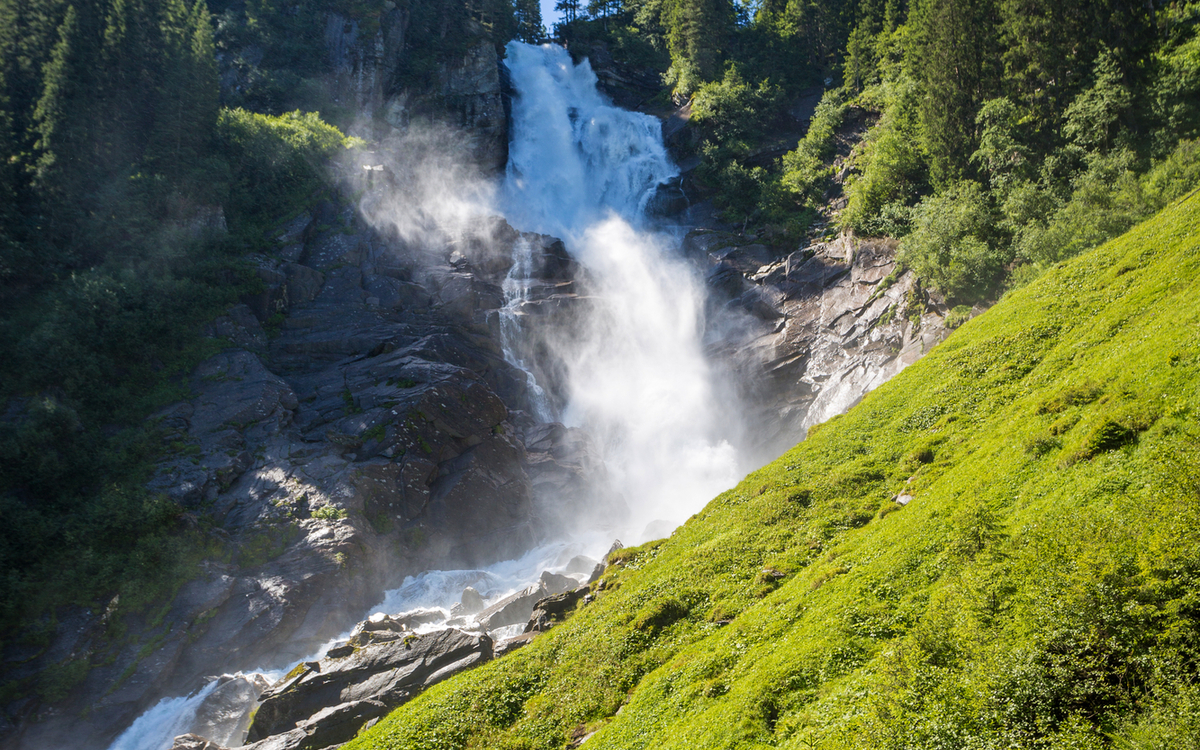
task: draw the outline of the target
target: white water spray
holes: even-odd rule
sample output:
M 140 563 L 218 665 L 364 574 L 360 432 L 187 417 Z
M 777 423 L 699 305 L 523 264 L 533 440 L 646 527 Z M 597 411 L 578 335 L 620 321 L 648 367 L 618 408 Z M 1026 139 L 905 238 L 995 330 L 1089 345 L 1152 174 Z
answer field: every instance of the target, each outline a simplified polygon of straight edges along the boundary
M 679 174 L 664 148 L 658 119 L 612 106 L 596 91 L 596 77 L 586 61 L 576 66 L 565 49 L 552 45 L 534 46 L 513 42 L 507 46 L 507 62 L 516 92 L 509 163 L 502 198 L 507 218 L 516 227 L 560 236 L 588 273 L 590 292 L 599 298 L 586 319 L 555 346 L 567 367 L 567 404 L 561 417 L 568 424 L 584 427 L 602 442 L 611 479 L 632 508 L 630 541 L 641 541 L 646 522 L 664 518 L 673 529 L 721 490 L 733 485 L 742 472 L 732 443 L 738 436 L 736 409 L 722 402 L 702 346 L 704 289 L 696 271 L 679 256 L 677 240 L 648 228 L 644 211 L 659 185 Z M 658 524 L 650 537 L 671 529 Z
M 192 695 L 163 699 L 144 713 L 110 745 L 109 750 L 160 750 L 171 747 L 174 737 L 188 731 L 196 717 L 197 710 L 208 696 L 219 684 L 214 680 Z

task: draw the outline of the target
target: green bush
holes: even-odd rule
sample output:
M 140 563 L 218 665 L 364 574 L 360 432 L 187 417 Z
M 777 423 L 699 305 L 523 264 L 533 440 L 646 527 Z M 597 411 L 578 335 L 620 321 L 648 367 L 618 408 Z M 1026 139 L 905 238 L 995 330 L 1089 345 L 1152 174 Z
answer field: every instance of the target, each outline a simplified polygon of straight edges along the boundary
M 317 519 L 326 520 L 336 520 L 345 518 L 347 514 L 345 510 L 332 505 L 324 505 L 312 512 L 312 517 Z
M 841 88 L 825 92 L 809 124 L 808 131 L 795 149 L 785 154 L 782 160 L 782 185 L 788 190 L 803 204 L 819 203 L 824 199 L 831 175 L 831 167 L 828 163 L 833 154 L 835 133 L 842 123 L 847 109 Z
M 260 242 L 264 232 L 284 215 L 324 185 L 326 164 L 333 155 L 351 144 L 338 129 L 322 121 L 318 113 L 293 112 L 278 116 L 270 116 L 237 109 L 223 109 L 219 116 L 217 130 L 225 154 L 233 166 L 227 214 L 230 229 L 244 241 L 252 243 Z
M 992 244 L 994 217 L 982 188 L 977 182 L 965 181 L 952 186 L 940 194 L 926 198 L 914 209 L 914 231 L 902 240 L 899 260 L 922 278 L 929 281 L 948 298 L 968 300 L 981 297 L 996 288 L 1001 279 L 1007 259 L 1004 253 L 994 248 Z
M 1016 226 L 1013 244 L 1016 255 L 1027 262 L 1045 266 L 1073 256 L 1125 231 L 1136 223 L 1200 186 L 1200 141 L 1183 141 L 1141 176 L 1137 174 L 1138 159 L 1132 151 L 1120 150 L 1092 158 L 1088 168 L 1074 179 L 1069 199 L 1047 215 L 1040 213 L 1053 205 L 1053 199 L 1045 188 L 1028 184 L 1015 190 L 1004 207 L 1008 225 Z
M 693 98 L 691 123 L 699 129 L 705 142 L 719 146 L 724 152 L 741 155 L 748 151 L 751 143 L 758 139 L 782 115 L 783 91 L 768 80 L 762 80 L 756 85 L 746 79 L 740 66 L 732 64 L 727 67 L 721 80 L 701 85 Z
M 915 85 L 909 80 L 903 78 L 887 86 L 885 107 L 881 119 L 869 132 L 856 153 L 855 166 L 859 172 L 845 186 L 849 204 L 840 216 L 840 223 L 861 233 L 870 233 L 870 221 L 878 217 L 884 206 L 895 203 L 910 206 L 927 187 L 927 159 L 921 147 Z

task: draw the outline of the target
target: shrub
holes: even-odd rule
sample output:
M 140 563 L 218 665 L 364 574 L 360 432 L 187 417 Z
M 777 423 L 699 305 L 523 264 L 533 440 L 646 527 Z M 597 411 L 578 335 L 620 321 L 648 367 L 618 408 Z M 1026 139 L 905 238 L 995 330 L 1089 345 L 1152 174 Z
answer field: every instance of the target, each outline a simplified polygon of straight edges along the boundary
M 927 186 L 926 156 L 920 146 L 915 87 L 905 78 L 890 85 L 883 116 L 865 138 L 855 159 L 859 174 L 846 185 L 848 204 L 840 219 L 842 225 L 869 234 L 869 221 L 878 216 L 885 205 L 893 203 L 910 205 Z
M 782 185 L 803 203 L 814 203 L 824 199 L 828 186 L 832 168 L 826 164 L 833 152 L 834 137 L 844 118 L 847 107 L 844 101 L 844 93 L 840 88 L 826 92 L 819 103 L 809 124 L 808 131 L 795 149 L 785 154 L 782 160 L 783 174 L 781 179 Z
M 1136 431 L 1124 425 L 1107 418 L 1092 431 L 1075 457 L 1080 460 L 1089 459 L 1103 452 L 1117 449 L 1135 440 L 1137 435 Z
M 264 115 L 239 109 L 223 109 L 218 120 L 218 136 L 233 168 L 227 217 L 232 231 L 252 243 L 275 221 L 323 185 L 323 166 L 334 153 L 351 144 L 338 129 L 322 121 L 318 113 L 297 111 L 277 116 Z
M 981 297 L 996 286 L 1002 275 L 1007 257 L 990 244 L 993 216 L 982 188 L 976 182 L 964 181 L 951 186 L 943 193 L 924 199 L 914 210 L 914 232 L 902 240 L 899 260 L 933 285 L 950 299 L 971 299 Z
M 722 81 L 703 84 L 693 98 L 692 123 L 700 128 L 707 142 L 720 144 L 723 149 L 737 152 L 747 150 L 749 142 L 761 137 L 763 130 L 782 115 L 783 94 L 781 89 L 767 80 L 760 81 L 757 86 L 746 80 L 739 66 L 732 64 L 726 68 Z
M 634 630 L 656 632 L 685 617 L 689 614 L 689 607 L 676 597 L 669 596 L 651 602 L 636 614 L 631 624 Z
M 346 517 L 347 513 L 345 510 L 332 505 L 324 505 L 312 512 L 312 517 L 317 519 L 326 520 L 338 520 Z
M 964 305 L 957 305 L 946 315 L 944 323 L 946 327 L 950 329 L 956 329 L 971 318 L 972 307 Z

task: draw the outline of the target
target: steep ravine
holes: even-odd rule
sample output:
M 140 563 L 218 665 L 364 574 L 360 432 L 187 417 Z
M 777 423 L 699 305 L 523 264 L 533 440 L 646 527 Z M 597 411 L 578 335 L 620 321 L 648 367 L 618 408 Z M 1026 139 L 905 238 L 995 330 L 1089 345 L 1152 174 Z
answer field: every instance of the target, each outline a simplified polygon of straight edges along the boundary
M 531 212 L 518 227 L 490 215 L 414 235 L 362 208 L 392 191 L 398 168 L 364 172 L 356 164 L 340 195 L 279 226 L 275 253 L 254 257 L 266 290 L 211 324 L 211 334 L 231 344 L 192 373 L 193 397 L 156 415 L 171 435 L 172 454 L 150 481 L 241 552 L 226 562 L 212 562 L 157 614 L 125 618 L 125 638 L 106 635 L 106 614 L 80 609 L 60 614 L 57 636 L 41 653 L 5 652 L 5 672 L 16 677 L 72 657 L 96 664 L 67 701 L 52 708 L 33 703 L 9 708 L 6 748 L 102 748 L 159 699 L 217 687 L 208 676 L 262 668 L 287 669 L 346 632 L 406 578 L 428 570 L 478 568 L 519 556 L 547 540 L 577 539 L 577 546 L 559 550 L 560 569 L 580 550 L 599 556 L 614 536 L 661 536 L 722 486 L 719 475 L 701 488 L 709 494 L 662 506 L 655 493 L 636 494 L 657 463 L 632 472 L 625 463 L 629 446 L 662 444 L 665 439 L 615 415 L 581 407 L 579 372 L 623 373 L 578 341 L 604 342 L 612 330 L 583 334 L 601 309 L 636 310 L 649 293 L 611 286 L 638 262 L 686 275 L 694 283 L 697 327 L 681 345 L 709 391 L 679 388 L 722 404 L 738 420 L 710 420 L 706 447 L 725 441 L 747 469 L 787 448 L 810 426 L 844 410 L 944 337 L 943 309 L 895 269 L 893 244 L 845 237 L 784 253 L 735 235 L 697 228 L 675 244 L 651 227 L 631 227 L 643 257 L 604 255 L 614 236 L 595 233 L 593 221 L 556 227 L 569 241 L 520 229 L 548 230 Z M 498 76 L 452 76 L 464 97 L 498 95 Z M 463 121 L 468 140 L 494 142 L 495 121 Z M 261 679 L 234 681 L 243 706 L 264 688 Z M 650 168 L 622 191 L 651 189 L 662 176 Z M 485 45 L 473 50 L 464 69 L 491 70 Z M 595 85 L 588 68 L 571 71 L 570 86 Z M 681 371 L 655 373 L 668 388 L 688 381 Z M 513 133 L 515 157 L 522 141 L 544 142 L 546 133 Z M 520 298 L 513 302 L 513 259 L 519 259 Z M 671 427 L 690 438 L 695 423 L 684 420 Z M 635 317 L 625 323 L 648 329 L 657 321 Z M 405 124 L 398 120 L 388 138 L 403 138 Z M 354 713 L 359 726 L 379 711 Z M 651 369 L 661 360 L 644 356 L 637 361 Z M 493 652 L 471 635 L 476 653 Z M 602 259 L 615 257 L 615 267 L 601 272 Z M 653 477 L 665 487 L 683 477 Z M 203 730 L 203 715 L 185 729 Z M 606 170 L 628 167 L 619 157 Z

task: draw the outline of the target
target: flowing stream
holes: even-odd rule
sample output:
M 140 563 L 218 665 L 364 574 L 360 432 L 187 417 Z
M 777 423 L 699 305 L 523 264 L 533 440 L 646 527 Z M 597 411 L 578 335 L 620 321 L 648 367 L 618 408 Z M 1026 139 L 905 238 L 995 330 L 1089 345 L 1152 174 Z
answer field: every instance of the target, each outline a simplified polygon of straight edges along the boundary
M 564 399 L 557 409 L 546 396 L 544 385 L 530 379 L 535 416 L 585 428 L 600 443 L 610 478 L 631 511 L 622 538 L 631 544 L 668 533 L 717 493 L 734 484 L 744 470 L 734 447 L 739 434 L 736 405 L 722 394 L 702 348 L 704 288 L 696 270 L 679 256 L 677 239 L 653 227 L 643 214 L 657 187 L 679 173 L 663 146 L 659 120 L 613 106 L 596 91 L 596 78 L 587 62 L 574 66 L 566 50 L 550 45 L 538 47 L 512 42 L 506 52 L 515 91 L 510 159 L 498 206 L 515 228 L 562 237 L 570 254 L 587 270 L 589 305 L 569 335 L 549 343 L 565 366 Z M 434 613 L 422 630 L 442 628 L 465 586 L 474 586 L 492 603 L 536 580 L 543 570 L 559 572 L 576 553 L 601 558 L 612 536 L 551 543 L 533 550 L 521 558 L 479 570 L 431 571 L 406 579 L 401 587 L 387 592 L 372 612 L 398 613 L 424 610 Z M 108 750 L 167 750 L 175 736 L 194 729 L 199 707 L 219 683 L 217 677 L 191 696 L 167 698 L 148 709 Z M 521 307 L 529 302 L 530 246 L 521 240 L 514 249 L 514 264 L 504 287 L 507 303 L 500 320 L 506 357 L 514 365 L 531 370 L 519 352 Z M 271 682 L 283 673 L 265 669 L 257 672 Z

